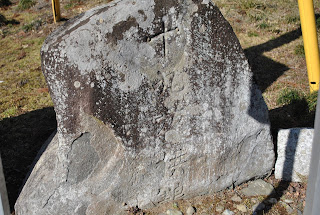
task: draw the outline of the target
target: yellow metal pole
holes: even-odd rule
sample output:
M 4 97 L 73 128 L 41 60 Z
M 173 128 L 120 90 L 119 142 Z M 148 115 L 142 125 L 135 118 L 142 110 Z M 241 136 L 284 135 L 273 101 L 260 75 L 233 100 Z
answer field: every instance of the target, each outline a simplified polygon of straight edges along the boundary
M 54 20 L 55 23 L 59 21 L 60 21 L 61 17 L 60 8 L 60 4 L 59 0 L 52 0 L 52 5 Z
M 299 6 L 301 25 L 304 44 L 304 48 L 305 52 L 308 75 L 309 79 L 310 91 L 311 92 L 317 91 L 319 88 L 320 74 L 320 62 L 318 42 L 317 37 L 314 9 L 313 4 L 313 0 L 298 0 Z

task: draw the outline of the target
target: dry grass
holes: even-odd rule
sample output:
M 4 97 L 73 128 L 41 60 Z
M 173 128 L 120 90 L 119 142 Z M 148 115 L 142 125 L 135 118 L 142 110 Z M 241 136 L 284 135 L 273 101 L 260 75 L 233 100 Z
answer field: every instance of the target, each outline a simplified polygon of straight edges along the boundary
M 239 39 L 242 46 L 247 52 L 250 61 L 263 94 L 269 108 L 272 109 L 280 107 L 276 102 L 277 97 L 283 89 L 289 88 L 293 88 L 307 94 L 309 92 L 307 72 L 303 52 L 303 43 L 301 34 L 298 29 L 300 28 L 300 22 L 298 5 L 298 1 L 288 0 L 275 1 L 267 0 L 237 0 L 233 1 L 221 0 L 217 0 L 216 3 L 221 10 L 226 19 L 230 22 Z M 315 12 L 319 17 L 320 9 L 320 0 L 314 0 Z M 320 32 L 318 28 L 318 38 L 320 42 Z M 259 46 L 260 51 L 253 48 Z

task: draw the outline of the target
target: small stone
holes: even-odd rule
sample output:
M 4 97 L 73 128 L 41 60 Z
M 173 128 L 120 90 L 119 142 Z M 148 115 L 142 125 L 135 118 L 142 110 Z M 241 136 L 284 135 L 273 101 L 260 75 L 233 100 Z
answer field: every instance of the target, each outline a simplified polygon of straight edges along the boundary
M 236 194 L 235 195 L 231 197 L 231 200 L 235 202 L 241 202 L 242 201 L 241 197 Z
M 290 214 L 294 213 L 293 212 L 293 208 L 288 205 L 287 203 L 280 201 L 281 204 L 284 208 L 285 206 L 286 211 Z
M 75 81 L 74 83 L 74 87 L 77 88 L 78 88 L 82 85 L 81 84 L 79 81 Z
M 247 207 L 245 205 L 241 204 L 239 205 L 238 206 L 237 204 L 236 209 L 244 213 L 248 212 L 247 211 Z
M 274 187 L 270 184 L 261 179 L 258 179 L 258 180 L 250 182 L 247 188 L 242 189 L 241 192 L 246 196 L 252 196 L 265 195 L 269 195 L 274 192 Z
M 166 214 L 169 215 L 182 215 L 184 214 L 180 211 L 178 210 L 171 209 L 167 210 Z
M 220 212 L 220 213 L 224 210 L 224 206 L 220 205 L 218 205 L 215 210 L 217 211 L 215 212 Z
M 228 209 L 227 209 L 221 214 L 224 215 L 233 215 L 234 213 L 234 212 Z
M 253 212 L 263 210 L 265 208 L 265 204 L 263 203 L 256 203 L 252 208 L 252 210 Z
M 191 206 L 187 208 L 186 215 L 193 215 L 196 211 L 194 207 Z
M 265 201 L 267 204 L 276 204 L 277 203 L 277 199 L 275 198 L 271 198 Z
M 252 201 L 250 202 L 254 204 L 259 202 L 257 198 L 253 198 L 250 200 Z
M 294 201 L 290 199 L 284 199 L 284 202 L 288 204 L 292 204 Z

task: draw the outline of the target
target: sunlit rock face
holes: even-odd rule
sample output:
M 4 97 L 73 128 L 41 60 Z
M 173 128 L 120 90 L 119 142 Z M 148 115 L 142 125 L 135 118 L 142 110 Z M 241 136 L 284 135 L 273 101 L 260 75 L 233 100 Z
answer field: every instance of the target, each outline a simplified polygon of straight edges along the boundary
M 17 215 L 49 214 L 53 215 L 72 214 L 101 215 L 106 214 L 123 214 L 129 206 L 151 207 L 162 202 L 212 193 L 255 177 L 262 176 L 270 171 L 274 162 L 274 153 L 271 139 L 267 109 L 260 92 L 252 82 L 252 73 L 239 43 L 231 27 L 211 1 L 205 0 L 178 0 L 174 1 L 152 0 L 122 0 L 92 9 L 69 21 L 50 35 L 41 49 L 42 66 L 55 107 L 58 124 L 57 134 L 53 139 L 33 170 L 16 204 Z

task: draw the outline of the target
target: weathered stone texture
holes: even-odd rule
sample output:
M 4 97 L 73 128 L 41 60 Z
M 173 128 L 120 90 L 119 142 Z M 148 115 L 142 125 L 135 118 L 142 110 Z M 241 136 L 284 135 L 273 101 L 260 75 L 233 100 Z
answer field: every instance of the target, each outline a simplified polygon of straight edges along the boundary
M 122 0 L 92 9 L 70 21 L 50 35 L 41 49 L 43 71 L 49 86 L 57 115 L 58 133 L 34 169 L 16 204 L 17 215 L 28 214 L 119 214 L 128 206 L 150 207 L 161 202 L 216 192 L 233 184 L 238 184 L 252 178 L 264 175 L 273 167 L 274 157 L 273 146 L 270 135 L 267 108 L 258 89 L 252 82 L 252 74 L 242 49 L 231 27 L 211 1 L 181 0 L 173 1 L 151 0 Z
M 282 129 L 278 132 L 277 151 L 278 157 L 275 166 L 275 177 L 278 179 L 282 179 L 287 181 L 302 182 L 307 180 L 309 173 L 311 158 L 312 145 L 313 141 L 314 129 L 310 128 L 293 128 L 289 129 Z
M 270 195 L 275 192 L 274 187 L 270 184 L 261 179 L 257 179 L 259 180 L 252 181 L 248 183 L 248 187 L 245 188 L 241 190 L 241 193 L 246 196 L 256 196 L 263 195 L 267 196 Z

